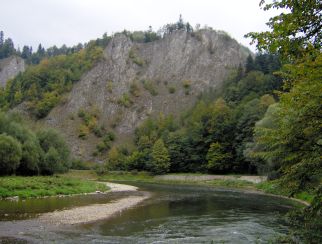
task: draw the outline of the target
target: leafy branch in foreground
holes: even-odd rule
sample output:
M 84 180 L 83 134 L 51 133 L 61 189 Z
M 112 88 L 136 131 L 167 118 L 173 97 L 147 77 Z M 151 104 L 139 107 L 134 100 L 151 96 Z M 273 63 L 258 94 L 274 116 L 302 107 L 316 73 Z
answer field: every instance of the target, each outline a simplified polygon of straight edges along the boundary
M 258 32 L 250 32 L 244 36 L 252 38 L 252 44 L 256 43 L 256 45 L 259 51 L 267 51 L 271 53 L 277 53 L 287 60 L 291 59 L 292 60 L 305 56 L 305 53 L 309 53 L 313 50 L 321 50 L 322 32 L 322 5 L 320 0 L 301 0 L 297 1 L 281 0 L 279 1 L 275 0 L 271 3 L 267 3 L 267 1 L 263 0 L 259 3 L 264 11 L 274 9 L 283 11 L 278 15 L 270 18 L 267 25 L 272 31 Z

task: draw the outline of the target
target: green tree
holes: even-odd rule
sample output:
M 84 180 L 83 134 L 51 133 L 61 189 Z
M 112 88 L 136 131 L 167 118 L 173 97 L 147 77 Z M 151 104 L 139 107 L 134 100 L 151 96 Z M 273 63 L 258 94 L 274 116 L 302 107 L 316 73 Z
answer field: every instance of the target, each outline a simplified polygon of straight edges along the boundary
M 22 156 L 22 151 L 20 142 L 18 141 L 14 138 L 8 135 L 4 134 L 0 134 L 0 170 L 1 174 L 6 174 L 15 173 L 16 168 L 18 167 Z
M 64 171 L 63 163 L 60 156 L 58 152 L 54 147 L 50 147 L 46 153 L 43 160 L 40 164 L 40 167 L 42 174 L 48 175 L 52 175 L 55 173 L 59 173 Z
M 304 0 L 295 1 L 283 0 L 277 0 L 267 4 L 265 0 L 260 0 L 260 6 L 263 6 L 264 11 L 272 9 L 282 10 L 282 13 L 271 18 L 267 24 L 271 31 L 259 32 L 251 32 L 244 36 L 252 38 L 252 43 L 257 43 L 257 47 L 259 51 L 268 51 L 272 53 L 278 53 L 285 59 L 291 59 L 293 60 L 302 57 L 312 49 L 320 50 L 322 39 L 322 13 L 321 15 L 322 7 L 321 2 L 317 0 L 308 1 Z
M 310 188 L 315 181 L 318 185 L 317 177 L 321 174 L 322 165 L 320 157 L 322 153 L 321 146 L 321 130 L 322 132 L 320 113 L 321 115 L 321 94 L 322 86 L 321 82 L 322 74 L 321 70 L 322 60 L 322 55 L 320 54 L 315 61 L 309 60 L 306 63 L 295 65 L 284 66 L 285 78 L 294 84 L 290 91 L 280 95 L 280 102 L 276 105 L 272 105 L 268 111 L 264 119 L 256 125 L 255 134 L 255 147 L 259 148 L 257 155 L 267 161 L 275 161 L 279 162 L 279 170 L 282 174 L 283 183 L 292 195 L 300 191 Z
M 247 73 L 255 69 L 254 59 L 253 58 L 251 54 L 250 53 L 246 60 L 245 71 Z
M 158 139 L 155 143 L 152 150 L 151 155 L 150 170 L 155 174 L 163 174 L 169 171 L 170 164 L 170 160 L 168 151 L 164 144 L 164 143 L 162 139 Z
M 71 166 L 70 156 L 70 152 L 68 147 L 61 135 L 57 132 L 51 129 L 49 130 L 43 130 L 38 132 L 37 135 L 41 147 L 44 152 L 49 158 L 46 162 L 50 159 L 54 162 L 57 162 L 57 167 L 52 167 L 47 165 L 46 164 L 44 169 L 40 168 L 41 171 L 45 172 L 45 174 L 52 173 L 56 173 L 51 171 L 56 169 L 60 171 L 58 172 L 63 172 L 68 170 Z M 56 160 L 56 152 L 57 152 L 59 159 Z M 50 150 L 52 151 L 47 155 L 49 151 Z M 40 165 L 41 168 L 45 165 Z M 55 158 L 55 160 L 52 159 Z M 46 170 L 49 169 L 49 171 Z
M 126 163 L 128 171 L 129 170 L 147 170 L 147 164 L 150 159 L 149 156 L 149 152 L 148 150 L 144 150 L 142 151 L 135 151 L 130 155 L 126 158 Z
M 109 151 L 108 153 L 107 168 L 110 170 L 115 170 L 119 169 L 121 161 L 120 159 L 121 155 L 117 147 L 113 146 Z
M 217 172 L 215 173 L 221 172 L 225 172 L 231 168 L 231 164 L 230 159 L 231 161 L 232 155 L 229 153 L 225 152 L 225 151 L 222 145 L 217 142 L 211 144 L 206 157 L 207 161 L 207 167 L 210 172 Z
M 17 170 L 18 173 L 24 175 L 39 175 L 40 173 L 39 165 L 44 156 L 41 147 L 40 147 L 38 139 L 34 136 L 33 138 L 26 141 L 22 146 L 22 155 L 21 162 L 18 169 Z

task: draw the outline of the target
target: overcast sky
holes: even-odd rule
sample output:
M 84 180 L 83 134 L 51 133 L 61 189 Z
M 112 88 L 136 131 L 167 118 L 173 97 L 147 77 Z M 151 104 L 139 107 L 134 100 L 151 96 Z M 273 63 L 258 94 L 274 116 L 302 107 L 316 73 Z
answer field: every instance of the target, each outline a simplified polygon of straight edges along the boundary
M 147 30 L 149 25 L 153 26 L 153 30 L 157 30 L 165 24 L 176 22 L 181 14 L 184 20 L 189 22 L 194 27 L 198 22 L 202 26 L 206 25 L 218 30 L 224 30 L 241 43 L 255 51 L 255 47 L 248 46 L 250 41 L 243 38 L 244 34 L 251 31 L 262 31 L 267 29 L 265 24 L 273 13 L 267 13 L 259 8 L 259 0 L 137 0 L 24 0 L 0 0 L 1 13 L 0 18 L 0 30 L 4 31 L 6 37 L 11 37 L 16 46 L 31 45 L 36 48 L 40 42 L 46 48 L 53 45 L 61 46 L 63 43 L 69 46 L 79 43 L 83 43 L 101 36 L 106 32 L 110 34 L 126 29 L 131 31 L 136 30 Z

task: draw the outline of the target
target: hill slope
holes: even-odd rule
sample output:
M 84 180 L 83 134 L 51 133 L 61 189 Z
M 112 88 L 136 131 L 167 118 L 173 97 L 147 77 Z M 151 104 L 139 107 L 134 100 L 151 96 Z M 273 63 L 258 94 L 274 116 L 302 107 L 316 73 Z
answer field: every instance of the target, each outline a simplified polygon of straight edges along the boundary
M 97 144 L 101 140 L 90 131 L 103 125 L 106 130 L 113 130 L 120 141 L 132 135 L 136 126 L 149 116 L 157 115 L 161 112 L 165 114 L 176 114 L 192 106 L 200 93 L 210 88 L 218 88 L 231 70 L 246 62 L 249 51 L 240 45 L 223 32 L 204 30 L 193 33 L 189 33 L 182 31 L 177 31 L 157 41 L 146 43 L 134 43 L 126 36 L 122 34 L 116 34 L 110 42 L 104 51 L 104 60 L 100 62 L 77 82 L 68 96 L 64 99 L 64 103 L 54 108 L 45 119 L 45 123 L 62 131 L 72 148 L 73 153 L 86 159 L 92 159 L 92 154 Z M 83 139 L 79 138 L 81 132 Z

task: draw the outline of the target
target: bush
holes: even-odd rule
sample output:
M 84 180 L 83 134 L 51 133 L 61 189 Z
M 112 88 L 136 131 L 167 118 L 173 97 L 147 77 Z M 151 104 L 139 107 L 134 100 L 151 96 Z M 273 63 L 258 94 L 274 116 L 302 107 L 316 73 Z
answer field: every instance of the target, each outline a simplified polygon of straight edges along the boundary
M 112 132 L 108 132 L 105 136 L 103 140 L 106 141 L 114 141 L 115 139 L 115 134 Z
M 39 164 L 44 157 L 43 152 L 36 137 L 27 141 L 22 145 L 22 158 L 19 166 L 17 170 L 17 172 L 21 175 L 37 175 L 40 173 L 39 170 Z
M 129 90 L 131 95 L 137 97 L 141 96 L 140 95 L 140 89 L 137 83 L 134 81 L 130 86 L 130 90 Z
M 0 170 L 1 174 L 15 173 L 16 168 L 18 167 L 22 156 L 22 150 L 20 142 L 18 141 L 14 138 L 10 136 L 4 134 L 0 134 Z
M 42 174 L 47 175 L 52 175 L 56 172 L 64 172 L 64 169 L 62 160 L 59 154 L 55 148 L 51 147 L 50 147 L 46 154 L 45 153 L 44 159 L 41 163 L 40 165 Z
M 80 170 L 89 170 L 94 168 L 92 164 L 92 167 L 89 162 L 87 163 L 79 159 L 73 159 L 71 162 L 71 169 Z
M 155 88 L 152 82 L 153 81 L 147 80 L 141 80 L 142 83 L 144 88 L 153 96 L 159 95 L 158 94 L 158 93 Z
M 128 171 L 129 170 L 140 170 L 138 171 L 146 170 L 147 166 L 147 162 L 149 162 L 149 154 L 147 150 L 141 152 L 139 151 L 134 151 L 131 155 L 126 158 L 126 163 Z
M 100 137 L 102 137 L 104 134 L 105 130 L 104 126 L 99 126 L 101 127 L 95 126 L 92 130 L 95 135 L 95 136 Z
M 133 62 L 134 63 L 139 66 L 142 66 L 140 67 L 144 66 L 145 62 L 143 59 L 138 56 L 137 51 L 136 49 L 132 47 L 130 51 L 129 52 L 129 57 Z
M 189 80 L 186 80 L 182 81 L 182 84 L 185 89 L 190 89 L 191 85 L 191 81 Z
M 168 90 L 170 94 L 174 94 L 176 91 L 175 87 L 171 86 L 167 88 L 169 89 Z
M 1 174 L 9 174 L 16 173 L 20 175 L 37 175 L 40 173 L 47 174 L 51 174 L 68 170 L 71 166 L 69 160 L 69 150 L 62 137 L 58 133 L 53 130 L 43 130 L 36 133 L 27 127 L 19 116 L 14 114 L 9 113 L 5 114 L 0 112 L 0 170 Z
M 56 131 L 52 130 L 44 130 L 37 133 L 38 138 L 42 149 L 45 153 L 45 158 L 44 163 L 40 164 L 40 169 L 43 174 L 52 174 L 56 172 L 65 172 L 71 167 L 71 163 L 69 159 L 70 152 L 65 142 L 61 136 Z
M 117 103 L 127 108 L 129 108 L 133 103 L 133 102 L 130 97 L 127 93 L 124 93 L 121 98 L 119 98 L 117 102 L 119 102 Z
M 113 81 L 109 80 L 107 83 L 106 88 L 109 93 L 112 93 L 113 91 Z

